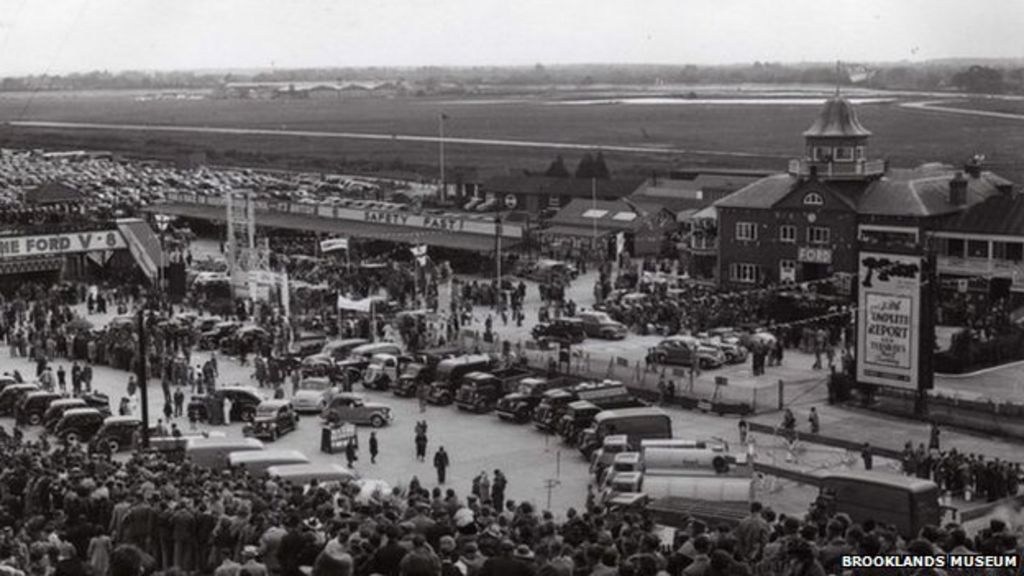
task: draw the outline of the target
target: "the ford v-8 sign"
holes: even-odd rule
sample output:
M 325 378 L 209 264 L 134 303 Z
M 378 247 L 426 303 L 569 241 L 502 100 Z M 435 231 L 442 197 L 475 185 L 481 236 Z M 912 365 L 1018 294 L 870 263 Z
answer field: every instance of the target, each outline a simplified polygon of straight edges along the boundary
M 0 238 L 0 259 L 30 256 L 41 256 L 76 253 L 104 250 L 112 250 L 123 249 L 127 247 L 125 241 L 120 232 L 113 230 L 46 235 Z

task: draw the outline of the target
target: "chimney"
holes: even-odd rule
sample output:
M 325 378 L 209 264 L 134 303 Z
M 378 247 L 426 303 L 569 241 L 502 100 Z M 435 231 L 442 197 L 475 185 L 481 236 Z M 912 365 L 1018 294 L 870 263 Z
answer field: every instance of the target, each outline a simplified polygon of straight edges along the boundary
M 966 164 L 965 162 L 964 171 L 973 178 L 979 178 L 982 170 L 982 158 L 976 155 L 969 160 Z
M 955 176 L 949 181 L 949 200 L 952 205 L 957 206 L 965 206 L 967 203 L 967 187 L 968 183 L 961 172 L 957 172 Z

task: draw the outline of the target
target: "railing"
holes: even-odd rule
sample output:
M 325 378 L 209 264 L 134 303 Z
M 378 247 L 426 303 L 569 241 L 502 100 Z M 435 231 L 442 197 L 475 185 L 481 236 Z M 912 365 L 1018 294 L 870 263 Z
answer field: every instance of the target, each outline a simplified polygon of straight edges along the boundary
M 978 258 L 967 258 L 951 256 L 939 256 L 936 261 L 940 273 L 980 275 L 987 275 L 999 277 L 1010 278 L 1014 285 L 1024 285 L 1024 263 L 1010 260 Z
M 885 174 L 886 164 L 884 160 L 860 160 L 848 162 L 815 162 L 804 159 L 795 159 L 790 161 L 788 173 L 795 176 L 810 176 L 812 166 L 817 166 L 817 175 L 824 178 L 855 178 Z

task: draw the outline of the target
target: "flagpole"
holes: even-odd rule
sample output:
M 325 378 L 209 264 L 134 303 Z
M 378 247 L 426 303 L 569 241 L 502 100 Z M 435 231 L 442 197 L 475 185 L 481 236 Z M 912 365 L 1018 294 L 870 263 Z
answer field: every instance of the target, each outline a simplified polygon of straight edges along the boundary
M 442 113 L 439 118 L 439 127 L 440 171 L 440 198 L 442 201 L 446 199 L 445 164 L 445 154 L 444 141 L 445 135 L 444 131 L 446 115 Z
M 592 232 L 592 248 L 596 253 L 597 247 L 597 219 L 595 216 L 592 220 L 593 227 Z M 596 178 L 592 176 L 592 210 L 596 210 Z M 596 215 L 596 212 L 592 213 Z

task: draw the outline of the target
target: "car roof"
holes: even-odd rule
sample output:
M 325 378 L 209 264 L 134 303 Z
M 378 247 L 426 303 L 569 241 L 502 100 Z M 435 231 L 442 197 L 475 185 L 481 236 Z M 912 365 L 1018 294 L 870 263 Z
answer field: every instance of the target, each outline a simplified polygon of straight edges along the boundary
M 104 420 L 104 424 L 134 423 L 141 424 L 141 420 L 137 417 L 133 416 L 124 416 L 119 415 L 115 416 L 109 416 Z
M 80 405 L 84 406 L 86 403 L 83 399 L 79 398 L 61 398 L 53 401 L 49 406 L 63 406 Z
M 284 399 L 272 399 L 268 400 L 265 400 L 260 403 L 259 408 L 268 407 L 275 407 L 279 408 L 291 404 L 290 400 Z
M 349 392 L 344 392 L 336 394 L 333 398 L 336 399 L 343 398 L 347 399 L 360 400 L 365 400 L 365 397 L 361 394 Z
M 661 409 L 656 407 L 635 407 L 633 408 L 626 408 L 607 410 L 601 412 L 595 417 L 595 421 L 599 423 L 605 420 L 621 417 L 652 416 L 663 416 L 668 419 L 668 415 Z
M 4 388 L 5 392 L 9 390 L 31 390 L 35 389 L 38 390 L 39 386 L 35 384 L 27 383 L 23 383 L 21 384 L 17 384 Z
M 300 451 L 292 449 L 274 449 L 270 450 L 248 450 L 233 452 L 229 453 L 229 460 L 233 463 L 241 463 L 262 461 L 290 459 L 302 462 L 309 462 L 308 457 Z
M 59 393 L 43 390 L 34 391 L 29 393 L 25 398 L 31 398 L 49 396 L 53 396 L 60 397 Z
M 76 408 L 66 411 L 63 416 L 66 417 L 72 416 L 87 415 L 93 415 L 102 416 L 98 409 L 92 408 L 84 407 L 82 408 Z

